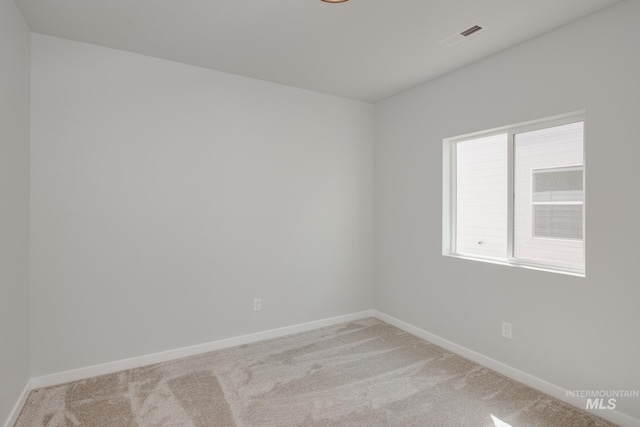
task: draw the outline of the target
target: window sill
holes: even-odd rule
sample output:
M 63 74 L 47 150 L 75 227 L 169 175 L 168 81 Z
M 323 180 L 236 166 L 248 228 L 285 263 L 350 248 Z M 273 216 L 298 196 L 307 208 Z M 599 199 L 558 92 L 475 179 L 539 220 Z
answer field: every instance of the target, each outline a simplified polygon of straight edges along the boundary
M 503 259 L 476 257 L 467 255 L 443 253 L 443 255 L 448 257 L 481 262 L 519 268 L 541 271 L 578 277 L 586 277 L 585 271 L 581 270 L 566 269 L 555 266 L 531 263 L 520 261 L 508 261 Z

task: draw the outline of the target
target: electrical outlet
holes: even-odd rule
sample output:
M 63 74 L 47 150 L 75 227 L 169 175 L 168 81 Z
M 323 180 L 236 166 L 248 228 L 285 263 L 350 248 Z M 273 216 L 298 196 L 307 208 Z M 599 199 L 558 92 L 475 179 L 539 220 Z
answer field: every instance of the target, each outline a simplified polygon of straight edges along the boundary
M 253 301 L 253 310 L 256 311 L 260 311 L 261 309 L 262 304 L 261 302 L 261 298 L 255 298 Z
M 503 337 L 511 339 L 512 337 L 512 327 L 511 323 L 505 322 L 503 320 L 502 325 L 502 335 Z

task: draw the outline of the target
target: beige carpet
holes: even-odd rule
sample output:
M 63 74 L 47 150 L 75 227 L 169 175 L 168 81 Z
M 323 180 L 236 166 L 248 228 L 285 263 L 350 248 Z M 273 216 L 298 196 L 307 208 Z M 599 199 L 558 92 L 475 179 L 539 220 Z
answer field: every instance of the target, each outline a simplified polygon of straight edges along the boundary
M 608 426 L 612 424 L 516 382 L 376 319 L 358 321 L 178 360 L 33 391 L 16 423 L 17 427 L 30 426 L 278 426 L 492 426 L 559 426 Z

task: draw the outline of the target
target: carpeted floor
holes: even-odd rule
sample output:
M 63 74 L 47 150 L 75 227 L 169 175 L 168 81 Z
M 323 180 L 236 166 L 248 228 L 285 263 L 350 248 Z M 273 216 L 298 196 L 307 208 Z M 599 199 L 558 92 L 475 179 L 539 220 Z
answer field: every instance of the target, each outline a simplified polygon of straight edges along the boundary
M 33 426 L 181 426 L 274 426 L 457 426 L 508 426 L 581 427 L 612 426 L 605 421 L 514 381 L 376 319 L 358 321 L 103 376 L 32 391 L 17 422 L 16 427 Z

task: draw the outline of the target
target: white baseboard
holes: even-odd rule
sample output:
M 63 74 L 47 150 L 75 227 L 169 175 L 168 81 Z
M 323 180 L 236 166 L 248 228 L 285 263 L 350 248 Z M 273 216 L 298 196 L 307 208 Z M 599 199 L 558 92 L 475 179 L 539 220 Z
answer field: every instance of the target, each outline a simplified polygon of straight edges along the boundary
M 70 382 L 97 376 L 145 366 L 209 352 L 250 343 L 297 333 L 374 316 L 374 310 L 368 310 L 362 312 L 294 325 L 212 342 L 181 348 L 122 360 L 33 378 L 31 384 L 32 389 L 36 389 Z
M 28 381 L 24 389 L 5 423 L 4 422 L 4 427 L 13 427 L 19 415 L 23 408 L 30 393 L 33 388 L 32 387 L 31 381 Z
M 399 328 L 407 332 L 475 362 L 500 373 L 508 377 L 563 401 L 623 427 L 640 427 L 640 420 L 615 410 L 599 411 L 584 409 L 588 400 L 580 397 L 567 397 L 567 390 L 481 354 L 452 342 L 412 325 L 380 312 L 374 310 L 374 317 Z

